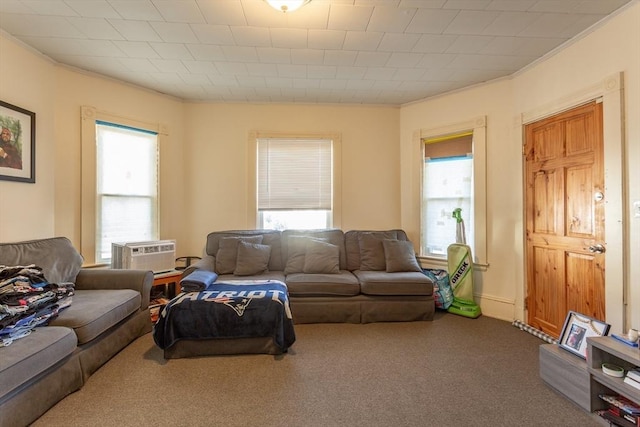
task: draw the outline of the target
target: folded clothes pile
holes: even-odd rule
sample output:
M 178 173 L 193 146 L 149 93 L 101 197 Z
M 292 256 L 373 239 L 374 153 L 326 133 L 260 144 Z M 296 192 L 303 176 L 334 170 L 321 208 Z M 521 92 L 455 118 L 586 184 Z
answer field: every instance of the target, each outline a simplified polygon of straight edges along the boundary
M 0 347 L 7 346 L 17 339 L 29 335 L 35 327 L 45 325 L 59 314 L 59 311 L 71 305 L 74 292 L 74 283 L 48 283 L 40 267 L 34 265 L 22 266 L 0 266 Z

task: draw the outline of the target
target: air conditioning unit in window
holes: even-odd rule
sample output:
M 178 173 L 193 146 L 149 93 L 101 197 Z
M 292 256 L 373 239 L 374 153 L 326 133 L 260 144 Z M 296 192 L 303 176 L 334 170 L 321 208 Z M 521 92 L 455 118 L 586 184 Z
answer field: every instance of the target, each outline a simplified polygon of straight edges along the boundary
M 150 270 L 156 273 L 166 272 L 175 269 L 175 260 L 176 244 L 175 240 L 162 240 L 160 241 L 112 243 L 112 250 L 111 267 L 115 269 L 125 269 Z

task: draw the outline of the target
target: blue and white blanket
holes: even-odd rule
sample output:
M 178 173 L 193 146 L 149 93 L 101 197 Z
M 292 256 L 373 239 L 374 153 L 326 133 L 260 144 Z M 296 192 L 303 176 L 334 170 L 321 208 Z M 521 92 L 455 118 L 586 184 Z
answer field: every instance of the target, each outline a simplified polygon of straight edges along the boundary
M 295 341 L 295 336 L 286 283 L 269 279 L 268 281 L 235 281 L 215 282 L 202 291 L 181 293 L 171 300 L 163 309 L 158 320 L 154 326 L 153 335 L 156 346 L 166 350 L 180 339 L 197 340 L 266 337 L 272 337 L 275 345 L 284 353 Z

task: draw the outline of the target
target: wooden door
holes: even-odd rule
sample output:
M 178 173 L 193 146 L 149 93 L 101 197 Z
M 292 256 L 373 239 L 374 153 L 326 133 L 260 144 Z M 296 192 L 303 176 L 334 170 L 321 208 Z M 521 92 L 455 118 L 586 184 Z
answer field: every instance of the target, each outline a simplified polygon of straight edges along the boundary
M 604 205 L 606 198 L 604 194 L 602 104 L 596 101 L 525 126 L 524 152 L 526 185 L 525 195 L 527 294 L 525 303 L 528 314 L 528 324 L 558 338 L 568 311 L 572 310 L 605 321 L 605 281 Z

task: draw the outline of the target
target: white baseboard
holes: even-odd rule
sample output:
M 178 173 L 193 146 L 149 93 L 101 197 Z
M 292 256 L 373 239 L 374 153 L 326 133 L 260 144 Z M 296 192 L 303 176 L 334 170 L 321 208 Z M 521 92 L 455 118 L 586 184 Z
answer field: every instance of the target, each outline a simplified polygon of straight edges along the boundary
M 514 320 L 514 315 L 515 301 L 489 295 L 474 295 L 475 301 L 480 305 L 483 315 L 494 318 L 511 322 Z

